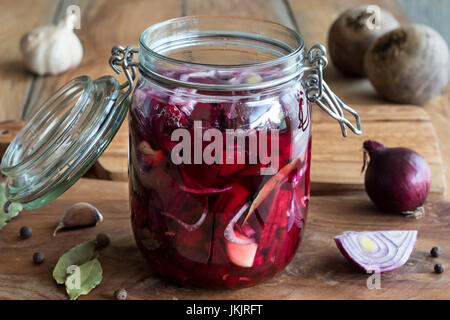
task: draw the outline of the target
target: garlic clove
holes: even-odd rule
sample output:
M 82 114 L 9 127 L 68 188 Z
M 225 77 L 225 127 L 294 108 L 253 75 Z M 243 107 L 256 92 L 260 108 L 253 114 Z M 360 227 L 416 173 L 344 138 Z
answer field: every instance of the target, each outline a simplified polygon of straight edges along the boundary
M 53 236 L 56 236 L 56 234 L 59 230 L 77 228 L 85 227 L 94 226 L 103 221 L 103 217 L 97 208 L 90 204 L 85 202 L 81 202 L 73 205 L 69 208 L 61 219 L 54 231 Z

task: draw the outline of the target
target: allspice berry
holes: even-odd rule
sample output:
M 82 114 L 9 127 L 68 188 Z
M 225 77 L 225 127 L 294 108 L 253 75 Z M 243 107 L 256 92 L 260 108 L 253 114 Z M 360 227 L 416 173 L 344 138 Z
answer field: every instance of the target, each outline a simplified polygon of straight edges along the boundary
M 31 237 L 32 233 L 32 228 L 27 226 L 23 226 L 20 230 L 20 238 L 23 239 L 27 239 Z
M 124 289 L 119 289 L 114 292 L 114 299 L 117 300 L 126 300 L 127 298 L 127 291 Z
M 110 242 L 110 235 L 106 233 L 99 233 L 96 238 L 97 246 L 101 248 L 104 248 L 108 246 Z
M 45 256 L 43 252 L 37 252 L 33 254 L 33 261 L 35 264 L 39 264 L 43 263 L 43 262 L 45 258 Z
M 436 264 L 434 267 L 435 274 L 436 273 L 440 274 L 443 273 L 445 270 L 444 265 L 439 263 L 440 264 Z
M 431 256 L 434 257 L 439 257 L 441 251 L 440 247 L 433 247 L 430 252 Z

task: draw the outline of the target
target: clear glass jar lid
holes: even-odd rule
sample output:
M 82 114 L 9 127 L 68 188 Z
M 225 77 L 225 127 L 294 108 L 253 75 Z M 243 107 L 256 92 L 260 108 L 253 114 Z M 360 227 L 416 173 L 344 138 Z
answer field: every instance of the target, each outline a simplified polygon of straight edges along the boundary
M 28 209 L 40 208 L 55 199 L 73 185 L 92 165 L 99 157 L 112 140 L 124 120 L 129 105 L 128 100 L 123 101 L 121 87 L 116 79 L 111 76 L 104 76 L 94 81 L 85 75 L 72 80 L 63 86 L 40 107 L 34 117 L 24 126 L 11 143 L 4 154 L 1 164 L 1 170 L 7 176 L 6 185 L 6 194 L 9 202 L 18 202 Z

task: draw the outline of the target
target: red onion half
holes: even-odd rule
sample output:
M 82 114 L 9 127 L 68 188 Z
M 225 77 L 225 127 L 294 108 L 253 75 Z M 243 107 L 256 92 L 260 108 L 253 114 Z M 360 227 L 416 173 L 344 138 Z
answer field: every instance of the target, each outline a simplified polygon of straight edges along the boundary
M 348 231 L 334 238 L 337 245 L 342 254 L 354 264 L 367 272 L 387 273 L 396 270 L 405 264 L 408 260 L 411 254 L 417 239 L 417 230 L 407 230 L 403 231 L 397 230 L 395 231 L 371 231 L 358 232 Z
M 365 188 L 367 193 L 373 202 L 383 211 L 400 212 L 418 217 L 424 214 L 423 205 L 428 195 L 431 181 L 431 170 L 426 160 L 420 155 L 411 149 L 403 148 L 389 148 L 376 141 L 369 140 L 364 142 L 363 149 L 365 153 L 365 157 L 363 171 L 366 166 L 366 155 L 370 155 L 370 160 L 365 175 Z

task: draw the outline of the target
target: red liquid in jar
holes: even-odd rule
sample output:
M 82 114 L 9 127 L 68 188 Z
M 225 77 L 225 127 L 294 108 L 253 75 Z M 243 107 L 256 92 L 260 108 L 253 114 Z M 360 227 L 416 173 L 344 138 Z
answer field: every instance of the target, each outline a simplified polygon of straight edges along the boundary
M 130 116 L 130 199 L 133 231 L 139 248 L 152 268 L 161 274 L 179 283 L 208 288 L 231 288 L 248 287 L 271 278 L 288 264 L 293 257 L 303 234 L 309 199 L 309 175 L 311 147 L 309 114 L 310 106 L 303 95 L 300 84 L 263 96 L 253 107 L 250 100 L 236 103 L 226 102 L 209 102 L 162 93 L 154 89 L 150 83 L 145 80 L 140 81 L 133 97 Z M 224 148 L 221 155 L 224 164 L 174 164 L 171 157 L 171 151 L 178 142 L 170 141 L 173 131 L 182 127 L 194 135 L 193 121 L 201 121 L 203 131 L 209 128 L 219 129 L 225 139 L 226 129 L 253 130 L 260 141 L 262 130 L 269 128 L 278 130 L 278 136 L 267 133 L 268 146 L 276 137 L 280 149 L 276 158 L 279 171 L 271 175 L 261 175 L 261 169 L 268 165 L 249 163 L 250 152 L 254 152 L 247 143 L 244 149 L 237 146 L 232 150 Z M 231 152 L 231 157 L 245 156 L 246 163 L 225 163 Z M 255 210 L 248 216 L 249 208 L 254 201 L 258 203 Z M 214 95 L 235 96 L 236 92 L 216 93 Z M 201 148 L 203 152 L 209 142 L 203 142 Z

